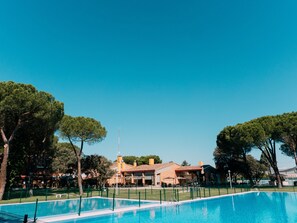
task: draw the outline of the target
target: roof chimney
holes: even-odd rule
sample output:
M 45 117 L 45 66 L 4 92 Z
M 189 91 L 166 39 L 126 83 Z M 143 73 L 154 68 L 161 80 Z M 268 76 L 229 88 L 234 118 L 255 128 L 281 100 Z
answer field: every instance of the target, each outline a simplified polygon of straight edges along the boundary
M 154 160 L 155 159 L 151 158 L 149 160 L 149 165 L 154 165 Z
M 137 163 L 135 159 L 133 165 L 135 168 L 137 165 Z
M 117 158 L 117 172 L 120 173 L 122 169 L 121 166 L 122 168 L 122 163 L 123 161 L 122 156 L 118 155 Z

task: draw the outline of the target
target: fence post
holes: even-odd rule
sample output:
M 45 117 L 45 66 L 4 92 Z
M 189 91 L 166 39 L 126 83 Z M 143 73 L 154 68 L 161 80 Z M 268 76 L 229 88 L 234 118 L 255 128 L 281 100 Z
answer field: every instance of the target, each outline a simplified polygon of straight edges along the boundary
M 23 223 L 28 223 L 28 215 L 26 214 L 25 213 Z
M 145 188 L 145 200 L 147 200 L 147 193 Z
M 162 191 L 160 189 L 160 204 L 162 204 Z
M 128 189 L 128 199 L 130 199 L 130 189 Z
M 46 194 L 45 199 L 47 202 L 48 192 L 48 188 L 47 187 L 45 192 Z
M 23 197 L 27 198 L 28 196 L 28 188 L 26 186 L 25 192 L 25 196 Z
M 22 201 L 22 197 L 23 189 L 21 189 L 20 198 L 20 204 Z
M 164 201 L 168 200 L 166 198 L 166 190 L 164 188 Z
M 106 197 L 109 197 L 109 190 L 107 186 L 106 193 Z
M 209 197 L 211 197 L 210 187 L 208 188 L 209 192 Z
M 12 188 L 9 188 L 8 193 L 7 199 L 10 200 L 10 195 L 11 191 L 10 193 L 11 189 Z
M 141 204 L 140 200 L 141 196 L 141 192 L 139 192 L 139 208 Z
M 34 221 L 32 222 L 36 222 L 37 218 L 36 219 L 37 213 L 38 201 L 38 197 L 36 200 L 35 210 L 34 215 L 34 220 L 33 218 Z
M 204 198 L 206 197 L 205 191 L 205 187 L 203 188 Z
M 113 193 L 113 202 L 112 211 L 114 211 L 115 205 L 115 193 Z
M 220 189 L 218 185 L 218 193 L 220 196 Z
M 79 206 L 79 210 L 78 214 L 80 217 L 81 210 L 81 206 L 82 196 L 80 194 Z
M 177 188 L 177 199 L 179 203 L 179 190 Z
M 174 192 L 174 199 L 177 200 L 177 189 L 175 189 Z
M 227 194 L 229 194 L 228 189 L 228 187 L 226 187 L 227 191 Z

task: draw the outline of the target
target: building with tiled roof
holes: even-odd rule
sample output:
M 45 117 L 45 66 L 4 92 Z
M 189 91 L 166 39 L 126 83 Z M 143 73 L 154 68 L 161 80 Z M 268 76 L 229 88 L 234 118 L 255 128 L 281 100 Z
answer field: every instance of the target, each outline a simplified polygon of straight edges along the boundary
M 135 166 L 131 168 L 123 171 L 124 176 L 127 183 L 138 185 L 152 185 L 157 186 L 162 184 L 170 185 L 168 184 L 174 185 L 179 183 L 176 174 L 175 170 L 181 166 L 177 164 L 173 162 L 172 162 L 161 164 L 154 164 L 154 160 L 150 158 L 149 165 L 142 165 L 138 166 L 134 165 Z
M 164 163 L 160 164 L 155 164 L 153 159 L 149 159 L 149 164 L 137 166 L 136 160 L 133 165 L 125 164 L 123 161 L 122 156 L 118 156 L 116 161 L 111 167 L 115 172 L 114 176 L 107 181 L 110 186 L 121 185 L 130 185 L 145 186 L 149 185 L 158 186 L 167 185 L 165 186 L 176 185 L 199 184 L 209 184 L 211 178 L 211 174 L 209 170 L 213 171 L 214 168 L 211 169 L 209 165 L 203 165 L 203 162 L 200 162 L 198 166 L 181 166 L 173 162 Z

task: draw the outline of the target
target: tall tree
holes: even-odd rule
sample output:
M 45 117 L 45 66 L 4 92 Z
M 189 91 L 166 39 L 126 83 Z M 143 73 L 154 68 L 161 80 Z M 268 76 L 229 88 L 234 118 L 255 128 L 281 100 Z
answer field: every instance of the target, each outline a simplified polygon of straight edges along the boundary
M 31 148 L 38 144 L 44 147 L 48 146 L 53 138 L 53 132 L 57 129 L 59 121 L 60 121 L 64 114 L 63 104 L 55 100 L 53 96 L 46 92 L 38 91 L 31 85 L 14 83 L 15 82 L 0 82 L 0 131 L 2 140 L 2 144 L 4 148 L 0 172 L 0 199 L 2 199 L 7 181 L 7 169 L 11 147 L 15 144 L 20 143 L 19 141 L 24 140 Z M 27 138 L 21 137 L 26 134 L 31 136 Z
M 83 194 L 81 170 L 81 161 L 83 152 L 84 142 L 90 145 L 102 141 L 106 136 L 106 129 L 102 126 L 100 122 L 94 119 L 85 117 L 73 117 L 65 115 L 62 120 L 60 127 L 60 133 L 61 137 L 68 140 L 72 146 L 72 148 L 77 160 L 77 170 L 78 180 L 79 192 L 81 196 Z M 80 149 L 78 152 L 75 148 L 75 143 L 80 143 Z
M 280 116 L 263 116 L 265 117 L 258 118 L 251 121 L 249 123 L 254 130 L 249 133 L 252 134 L 254 146 L 260 150 L 265 157 L 269 163 L 274 172 L 275 177 L 279 188 L 283 187 L 282 186 L 282 182 L 278 167 L 277 161 L 277 157 L 276 150 L 277 152 L 278 143 L 282 142 L 282 134 L 283 129 L 280 123 Z

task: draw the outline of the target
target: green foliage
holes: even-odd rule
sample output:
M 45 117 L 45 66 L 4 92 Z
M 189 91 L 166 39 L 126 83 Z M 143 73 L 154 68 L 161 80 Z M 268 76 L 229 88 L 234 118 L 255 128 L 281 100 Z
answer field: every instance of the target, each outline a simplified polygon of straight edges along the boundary
M 64 173 L 64 174 L 68 171 L 70 167 L 72 167 L 76 165 L 76 159 L 75 155 L 72 150 L 72 147 L 70 143 L 57 143 L 55 146 L 55 150 L 54 152 L 52 164 L 52 168 L 53 172 L 58 173 Z M 79 149 L 76 145 L 75 148 L 78 152 L 79 150 Z
M 283 129 L 282 134 L 282 144 L 280 148 L 283 153 L 284 154 L 288 156 L 293 157 L 295 160 L 295 164 L 297 165 L 297 139 L 297 115 L 296 111 L 291 113 L 286 113 L 282 115 L 280 121 L 280 125 Z
M 266 116 L 251 120 L 251 121 L 233 126 L 229 126 L 223 129 L 219 134 L 217 138 L 217 148 L 214 153 L 216 165 L 220 168 L 226 165 L 229 166 L 234 164 L 236 159 L 237 160 L 243 159 L 246 164 L 246 173 L 250 173 L 251 177 L 253 174 L 252 163 L 247 158 L 247 154 L 253 149 L 259 149 L 262 153 L 261 163 L 259 164 L 262 165 L 265 157 L 265 165 L 272 167 L 279 186 L 282 184 L 277 164 L 277 158 L 276 151 L 279 145 L 282 145 L 278 148 L 285 154 L 294 157 L 297 166 L 297 157 L 296 153 L 297 141 L 297 115 L 296 111 L 291 113 L 286 113 L 282 115 L 270 116 Z M 235 166 L 235 171 L 237 171 L 241 168 Z M 261 165 L 257 168 L 261 169 Z
M 249 155 L 247 157 L 247 162 L 250 168 L 251 175 L 255 185 L 257 183 L 267 174 L 265 173 L 269 171 L 269 166 L 268 166 L 264 164 L 260 161 L 256 160 L 253 156 Z
M 136 160 L 136 162 L 139 158 L 140 157 L 132 156 L 123 156 L 123 161 L 127 164 L 133 165 L 134 161 Z
M 64 114 L 64 108 L 63 103 L 56 101 L 54 97 L 50 94 L 45 92 L 39 91 L 31 85 L 15 83 L 10 81 L 11 82 L 0 82 L 0 128 L 4 133 L 8 141 L 5 143 L 3 136 L 0 143 L 1 148 L 5 144 L 9 146 L 8 173 L 9 182 L 12 182 L 12 179 L 22 174 L 28 175 L 37 173 L 41 167 L 46 171 L 50 165 L 53 148 L 52 144 L 54 139 L 54 133 L 57 129 L 60 121 Z M 47 171 L 43 174 L 49 174 L 49 172 Z M 2 178 L 0 182 L 4 182 Z
M 133 165 L 133 164 L 136 159 L 137 165 L 144 165 L 144 164 L 148 165 L 149 163 L 149 159 L 154 159 L 154 162 L 155 164 L 162 163 L 162 161 L 159 156 L 155 155 L 146 155 L 148 156 L 143 156 L 139 157 L 135 156 L 123 156 L 123 161 L 128 164 Z
M 102 126 L 100 122 L 92 118 L 82 117 L 73 117 L 66 115 L 65 115 L 61 123 L 60 128 L 60 133 L 61 137 L 65 139 L 69 139 L 70 138 L 72 142 L 84 142 L 88 144 L 92 144 L 97 143 L 103 140 L 106 136 L 106 129 Z
M 154 159 L 154 162 L 155 164 L 162 163 L 162 161 L 159 156 L 155 155 L 149 155 L 145 156 L 141 156 L 139 159 L 138 161 L 137 159 L 138 165 L 150 164 L 149 163 L 149 159 Z
M 112 162 L 105 157 L 104 156 L 94 155 L 88 155 L 90 156 L 85 156 L 82 160 L 82 167 L 84 172 L 89 176 L 94 179 L 95 178 L 97 182 L 97 186 L 102 187 L 103 187 L 108 179 L 112 177 L 115 173 L 115 171 L 110 168 L 112 164 Z
M 185 159 L 181 164 L 181 166 L 191 166 L 191 164 L 189 164 Z
M 252 138 L 250 134 L 250 125 L 246 124 L 239 124 L 235 126 L 227 126 L 221 131 L 217 137 L 217 148 L 214 154 L 217 167 L 222 173 L 226 174 L 228 169 L 232 171 L 230 172 L 239 174 L 244 175 L 249 179 L 251 184 L 253 184 L 250 168 L 247 161 L 247 154 L 251 151 L 253 144 Z
M 55 101 L 54 97 L 48 93 L 36 90 L 32 85 L 20 84 L 12 82 L 0 82 L 0 126 L 3 127 L 5 133 L 10 136 L 18 124 L 24 126 L 26 125 L 30 127 L 34 124 L 37 125 L 45 125 L 47 130 L 52 132 L 56 130 L 60 121 L 64 114 L 64 110 L 62 102 Z

